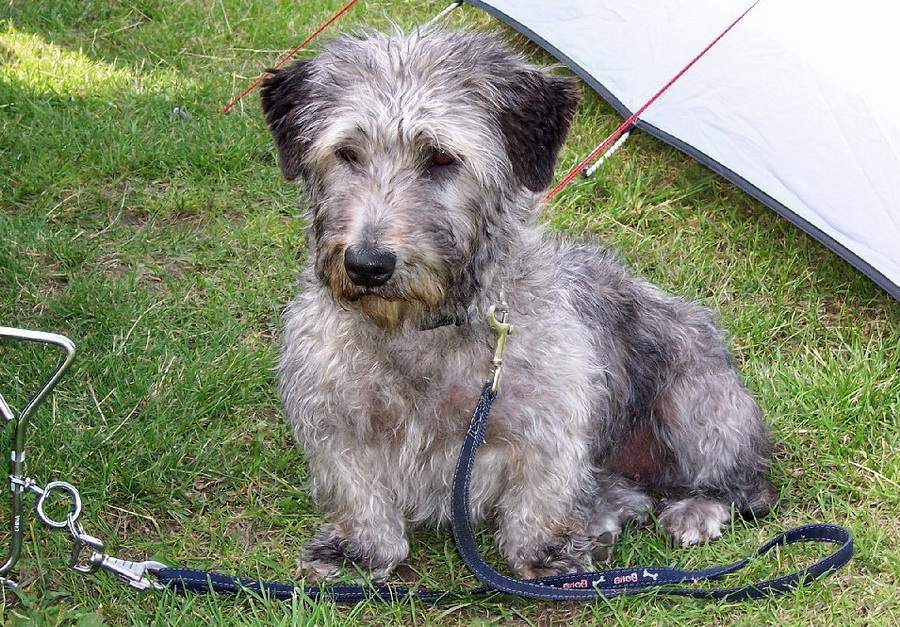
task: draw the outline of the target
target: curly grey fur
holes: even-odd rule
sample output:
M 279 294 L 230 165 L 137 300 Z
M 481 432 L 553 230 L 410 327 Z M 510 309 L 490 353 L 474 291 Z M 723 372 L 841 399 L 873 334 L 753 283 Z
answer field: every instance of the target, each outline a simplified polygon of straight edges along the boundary
M 493 340 L 482 314 L 505 293 L 516 331 L 508 346 L 502 391 L 474 469 L 471 504 L 474 519 L 496 523 L 498 547 L 516 574 L 525 578 L 588 569 L 592 553 L 602 557 L 627 522 L 646 520 L 659 493 L 669 496 L 659 522 L 676 543 L 689 544 L 719 537 L 733 510 L 762 515 L 775 499 L 766 475 L 771 440 L 757 404 L 740 382 L 710 311 L 662 292 L 630 273 L 613 253 L 594 244 L 562 242 L 539 225 L 540 193 L 550 182 L 558 152 L 579 99 L 575 82 L 532 65 L 486 34 L 431 30 L 409 34 L 369 32 L 335 38 L 314 58 L 276 72 L 264 83 L 262 103 L 286 177 L 302 179 L 314 248 L 297 296 L 285 310 L 278 373 L 285 414 L 309 467 L 312 495 L 327 521 L 302 552 L 302 566 L 311 578 L 331 577 L 349 563 L 380 578 L 408 555 L 408 526 L 447 522 L 450 482 L 461 440 L 489 365 Z

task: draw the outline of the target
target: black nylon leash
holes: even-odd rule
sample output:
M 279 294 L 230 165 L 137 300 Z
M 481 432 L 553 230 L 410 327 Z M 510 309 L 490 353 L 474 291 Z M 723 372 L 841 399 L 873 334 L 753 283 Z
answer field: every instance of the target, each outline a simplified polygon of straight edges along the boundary
M 758 599 L 791 591 L 837 570 L 850 560 L 854 551 L 853 537 L 848 530 L 837 525 L 818 523 L 793 528 L 774 537 L 748 556 L 733 563 L 699 570 L 690 570 L 659 566 L 616 569 L 524 580 L 514 579 L 500 573 L 483 560 L 478 550 L 468 507 L 471 474 L 478 448 L 484 444 L 487 422 L 496 394 L 489 380 L 484 386 L 464 440 L 454 476 L 451 500 L 451 524 L 458 549 L 466 565 L 485 585 L 481 588 L 451 591 L 383 585 L 303 585 L 272 582 L 192 569 L 162 568 L 154 572 L 159 583 L 178 592 L 234 594 L 247 591 L 286 600 L 300 593 L 312 599 L 328 599 L 338 602 L 356 602 L 367 600 L 390 602 L 412 598 L 433 601 L 501 593 L 543 600 L 586 600 L 651 592 L 658 594 L 736 601 Z M 799 542 L 824 542 L 839 545 L 835 551 L 807 567 L 771 579 L 734 587 L 703 588 L 673 586 L 715 579 L 736 571 L 776 547 L 790 545 Z
M 457 547 L 468 568 L 490 589 L 519 596 L 545 600 L 585 600 L 648 592 L 708 599 L 747 600 L 780 594 L 802 586 L 845 565 L 854 553 L 853 538 L 849 531 L 837 525 L 818 523 L 793 528 L 774 537 L 749 556 L 730 564 L 699 570 L 689 570 L 666 567 L 648 567 L 607 570 L 518 581 L 498 572 L 484 561 L 477 549 L 468 506 L 469 485 L 476 452 L 485 441 L 485 433 L 491 406 L 496 396 L 489 381 L 484 387 L 465 438 L 454 477 L 452 493 L 451 520 Z M 834 552 L 805 568 L 771 579 L 736 587 L 706 588 L 678 588 L 665 586 L 715 579 L 744 567 L 755 557 L 761 556 L 774 548 L 803 541 L 827 542 L 841 545 Z

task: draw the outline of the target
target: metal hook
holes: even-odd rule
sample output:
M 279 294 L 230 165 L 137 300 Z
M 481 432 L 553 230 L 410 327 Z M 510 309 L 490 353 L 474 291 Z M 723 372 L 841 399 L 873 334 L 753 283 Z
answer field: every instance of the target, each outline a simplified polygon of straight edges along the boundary
M 509 308 L 501 293 L 501 302 L 499 306 L 492 305 L 487 312 L 487 316 L 488 322 L 495 334 L 497 339 L 494 355 L 492 361 L 492 385 L 491 390 L 493 394 L 497 394 L 499 386 L 500 373 L 503 361 L 503 357 L 508 336 L 513 332 L 513 326 L 508 322 L 509 316 Z
M 44 332 L 0 326 L 0 337 L 49 344 L 61 348 L 65 353 L 57 366 L 16 417 L 5 400 L 0 397 L 0 415 L 8 421 L 14 423 L 13 444 L 11 454 L 10 488 L 12 493 L 9 554 L 7 560 L 0 568 L 0 583 L 11 587 L 16 584 L 4 576 L 15 566 L 21 554 L 23 534 L 21 519 L 23 511 L 23 494 L 29 487 L 25 477 L 25 455 L 27 428 L 31 417 L 69 368 L 75 356 L 75 346 L 72 341 L 61 335 Z

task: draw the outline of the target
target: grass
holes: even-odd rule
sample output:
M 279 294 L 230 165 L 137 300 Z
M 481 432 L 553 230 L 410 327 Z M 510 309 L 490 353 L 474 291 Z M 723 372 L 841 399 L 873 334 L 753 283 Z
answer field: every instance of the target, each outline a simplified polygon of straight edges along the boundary
M 81 0 L 77 2 L 5 2 L 0 7 L 0 323 L 63 333 L 79 345 L 78 364 L 38 415 L 28 439 L 29 474 L 42 483 L 59 478 L 76 483 L 85 501 L 84 526 L 116 555 L 290 581 L 300 545 L 315 529 L 320 517 L 302 493 L 304 465 L 279 417 L 271 370 L 280 308 L 290 296 L 305 244 L 295 188 L 282 180 L 253 95 L 227 116 L 219 110 L 265 68 L 328 17 L 340 4 L 250 0 Z M 696 568 L 737 558 L 786 526 L 820 520 L 846 524 L 856 536 L 858 552 L 849 569 L 786 597 L 747 604 L 641 597 L 579 605 L 541 603 L 498 597 L 435 607 L 417 603 L 347 606 L 134 592 L 104 573 L 87 578 L 67 569 L 68 539 L 26 517 L 26 551 L 14 574 L 22 589 L 0 599 L 4 625 L 251 625 L 692 624 L 891 625 L 900 623 L 900 522 L 900 427 L 900 305 L 833 254 L 717 176 L 654 139 L 637 134 L 592 181 L 576 181 L 547 207 L 547 222 L 571 236 L 599 237 L 620 248 L 634 266 L 671 291 L 699 299 L 720 312 L 744 376 L 761 401 L 780 442 L 772 474 L 785 505 L 765 521 L 736 523 L 721 542 L 691 550 L 673 549 L 648 530 L 626 533 L 614 564 L 673 564 Z M 428 586 L 474 586 L 445 532 L 417 532 L 409 564 Z M 0 369 L 3 396 L 19 408 L 56 358 L 45 350 L 3 342 Z M 559 167 L 570 167 L 620 121 L 609 107 L 587 94 Z M 411 25 L 434 16 L 445 2 L 362 2 L 341 24 Z M 814 556 L 787 550 L 734 581 L 766 576 Z M 451 22 L 499 29 L 486 15 L 468 7 L 452 15 Z

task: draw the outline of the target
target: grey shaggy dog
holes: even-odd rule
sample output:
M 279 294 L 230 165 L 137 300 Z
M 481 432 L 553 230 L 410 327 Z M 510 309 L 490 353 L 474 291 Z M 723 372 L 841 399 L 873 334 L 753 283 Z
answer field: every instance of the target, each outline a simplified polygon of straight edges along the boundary
M 658 522 L 675 543 L 690 545 L 719 537 L 734 511 L 759 516 L 770 508 L 776 493 L 766 478 L 771 437 L 756 403 L 739 380 L 710 311 L 664 293 L 629 272 L 614 254 L 596 244 L 563 242 L 540 226 L 537 213 L 579 98 L 575 81 L 531 65 L 489 35 L 433 29 L 408 34 L 369 32 L 335 38 L 314 57 L 273 73 L 263 85 L 262 104 L 286 178 L 302 180 L 314 249 L 298 293 L 284 313 L 278 374 L 285 414 L 309 467 L 311 495 L 324 512 L 325 522 L 301 552 L 301 568 L 309 579 L 331 578 L 347 565 L 383 578 L 408 555 L 410 526 L 448 522 L 451 478 L 468 420 L 490 367 L 494 338 L 483 314 L 505 294 L 516 331 L 508 344 L 502 388 L 474 469 L 470 506 L 475 520 L 494 522 L 498 547 L 516 576 L 527 577 L 582 571 L 609 555 L 610 546 L 626 524 L 646 522 L 660 496 Z

